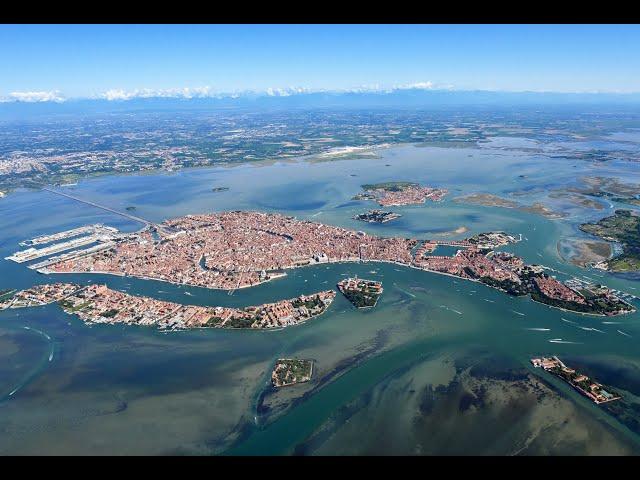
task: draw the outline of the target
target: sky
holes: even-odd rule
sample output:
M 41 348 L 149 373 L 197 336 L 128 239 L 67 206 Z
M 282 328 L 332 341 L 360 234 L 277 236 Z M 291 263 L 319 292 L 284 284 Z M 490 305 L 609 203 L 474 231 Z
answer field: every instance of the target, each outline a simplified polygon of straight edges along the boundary
M 582 92 L 640 92 L 640 26 L 636 25 L 0 25 L 0 98 L 19 100 L 50 100 L 81 97 L 123 98 L 144 92 L 184 95 L 215 92 L 268 91 L 272 89 L 341 90 L 359 88 L 390 88 L 412 86 L 467 90 Z

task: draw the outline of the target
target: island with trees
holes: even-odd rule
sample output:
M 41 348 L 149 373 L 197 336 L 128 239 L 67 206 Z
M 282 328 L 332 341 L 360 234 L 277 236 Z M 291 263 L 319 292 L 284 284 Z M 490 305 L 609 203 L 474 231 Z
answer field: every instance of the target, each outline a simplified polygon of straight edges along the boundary
M 383 291 L 382 283 L 372 280 L 360 279 L 356 278 L 348 278 L 341 281 L 337 284 L 337 286 L 341 293 L 357 308 L 370 308 L 374 307 Z
M 288 359 L 286 358 L 277 360 L 273 369 L 271 377 L 273 386 L 277 388 L 294 385 L 296 384 L 310 381 L 313 373 L 313 361 L 304 359 Z
M 602 262 L 597 263 L 595 266 L 602 269 L 618 272 L 636 271 L 640 270 L 640 216 L 631 210 L 619 209 L 611 216 L 603 218 L 594 223 L 585 223 L 580 225 L 580 229 L 585 232 L 596 236 L 608 241 L 619 242 L 622 246 L 622 253 Z

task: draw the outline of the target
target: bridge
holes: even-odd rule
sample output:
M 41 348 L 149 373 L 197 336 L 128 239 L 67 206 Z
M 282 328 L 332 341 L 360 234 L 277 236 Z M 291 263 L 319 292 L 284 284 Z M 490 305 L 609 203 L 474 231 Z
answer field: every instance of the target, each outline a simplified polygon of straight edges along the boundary
M 86 200 L 77 197 L 73 195 L 69 194 L 46 187 L 43 187 L 43 190 L 47 191 L 54 194 L 69 198 L 78 202 L 98 208 L 109 212 L 149 226 L 155 225 L 154 223 L 139 217 L 123 212 L 118 211 L 102 205 Z

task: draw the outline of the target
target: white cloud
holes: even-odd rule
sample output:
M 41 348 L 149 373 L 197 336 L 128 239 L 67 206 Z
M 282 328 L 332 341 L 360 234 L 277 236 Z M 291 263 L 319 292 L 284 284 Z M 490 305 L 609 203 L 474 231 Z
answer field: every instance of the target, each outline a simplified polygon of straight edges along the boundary
M 453 85 L 448 85 L 436 84 L 431 81 L 423 81 L 411 83 L 390 85 L 371 84 L 363 85 L 356 87 L 336 90 L 332 90 L 341 93 L 390 93 L 401 90 L 444 90 L 442 89 L 450 90 L 454 88 Z
M 183 98 L 187 99 L 196 98 L 203 98 L 213 96 L 210 86 L 191 88 L 187 87 L 183 88 L 161 89 L 136 89 L 127 91 L 122 89 L 110 89 L 97 96 L 110 101 L 117 100 L 128 100 L 136 98 Z
M 110 89 L 99 96 L 111 101 L 112 100 L 127 100 L 131 98 L 131 93 L 128 93 L 123 90 L 119 89 Z
M 328 89 L 319 88 L 295 87 L 256 89 L 236 90 L 223 92 L 215 90 L 208 86 L 160 89 L 145 88 L 128 90 L 117 88 L 107 90 L 92 97 L 94 99 L 102 99 L 110 101 L 125 101 L 140 98 L 172 98 L 181 99 L 204 98 L 237 98 L 245 96 L 256 96 L 265 95 L 273 97 L 284 97 L 314 93 L 390 93 L 401 90 L 418 90 L 452 89 L 453 85 L 439 85 L 427 80 L 413 83 L 390 85 L 383 85 L 376 83 L 368 84 L 350 88 Z M 13 92 L 5 97 L 0 97 L 0 102 L 63 102 L 67 99 L 57 90 L 55 91 L 33 91 Z
M 434 89 L 434 85 L 432 81 L 427 81 L 425 82 L 418 82 L 410 84 L 400 85 L 393 88 L 396 89 L 401 90 L 410 89 L 414 89 L 429 90 Z
M 414 83 L 395 85 L 392 90 L 450 90 L 454 89 L 454 86 L 450 84 L 436 84 L 431 81 L 423 81 Z
M 65 98 L 61 95 L 59 91 L 26 91 L 22 92 L 11 92 L 7 98 L 2 100 L 7 101 L 27 102 L 31 103 L 38 102 L 56 102 L 60 103 L 65 101 Z
M 293 95 L 298 94 L 311 93 L 314 91 L 307 88 L 299 87 L 275 88 L 270 87 L 263 92 L 253 92 L 256 93 L 265 93 L 269 96 L 279 96 L 284 97 Z

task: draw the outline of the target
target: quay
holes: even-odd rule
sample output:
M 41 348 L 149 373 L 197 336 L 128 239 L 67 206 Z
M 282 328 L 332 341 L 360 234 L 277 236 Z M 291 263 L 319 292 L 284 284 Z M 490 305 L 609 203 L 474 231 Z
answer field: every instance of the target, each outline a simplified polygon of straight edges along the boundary
M 102 237 L 95 235 L 88 235 L 90 236 L 79 237 L 69 241 L 52 245 L 41 249 L 30 248 L 22 251 L 17 252 L 10 256 L 4 258 L 7 260 L 11 260 L 17 263 L 22 263 L 57 253 L 74 248 L 88 245 L 100 241 Z
M 83 234 L 113 234 L 118 233 L 117 229 L 100 224 L 94 224 L 92 225 L 88 225 L 61 232 L 54 234 L 39 236 L 29 240 L 23 241 L 18 244 L 21 246 L 33 246 L 46 244 L 82 235 Z

